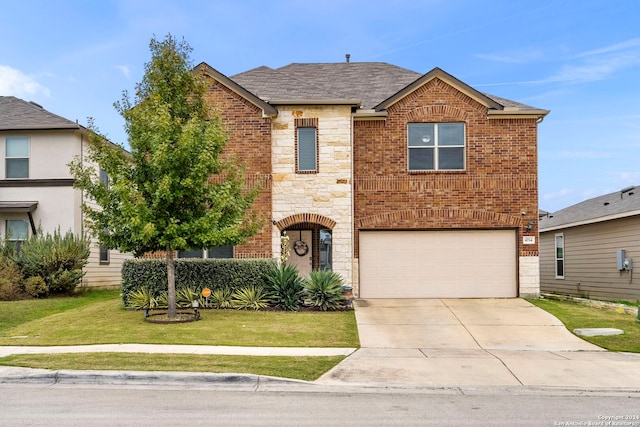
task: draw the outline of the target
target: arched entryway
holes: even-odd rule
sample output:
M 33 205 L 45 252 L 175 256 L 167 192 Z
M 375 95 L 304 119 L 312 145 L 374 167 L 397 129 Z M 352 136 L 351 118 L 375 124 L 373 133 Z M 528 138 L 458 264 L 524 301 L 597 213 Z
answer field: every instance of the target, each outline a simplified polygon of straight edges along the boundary
M 302 275 L 307 276 L 311 270 L 333 270 L 333 257 L 332 230 L 335 225 L 335 221 L 323 216 L 315 214 L 301 214 L 288 217 L 276 223 L 282 235 L 286 234 L 289 239 L 289 254 L 287 262 L 296 266 Z

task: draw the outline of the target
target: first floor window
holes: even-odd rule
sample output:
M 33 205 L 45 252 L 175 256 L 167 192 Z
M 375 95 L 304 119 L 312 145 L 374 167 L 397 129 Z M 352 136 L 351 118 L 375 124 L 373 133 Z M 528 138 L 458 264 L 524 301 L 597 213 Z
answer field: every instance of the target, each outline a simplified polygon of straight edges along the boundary
M 564 262 L 565 258 L 564 253 L 564 234 L 555 234 L 555 258 L 556 264 L 555 268 L 556 274 L 556 278 L 560 279 L 564 278 Z
M 109 255 L 109 250 L 106 246 L 101 244 L 99 247 L 99 260 L 100 264 L 109 264 L 110 260 Z
M 6 238 L 9 244 L 13 246 L 18 250 L 19 250 L 22 243 L 27 239 L 28 235 L 29 223 L 25 220 L 6 220 Z
M 464 123 L 409 123 L 408 128 L 408 171 L 457 170 L 465 170 L 465 127 Z
M 218 246 L 205 249 L 194 249 L 182 251 L 178 251 L 178 258 L 233 258 L 233 246 Z
M 6 137 L 5 156 L 5 178 L 29 178 L 29 139 L 26 137 Z

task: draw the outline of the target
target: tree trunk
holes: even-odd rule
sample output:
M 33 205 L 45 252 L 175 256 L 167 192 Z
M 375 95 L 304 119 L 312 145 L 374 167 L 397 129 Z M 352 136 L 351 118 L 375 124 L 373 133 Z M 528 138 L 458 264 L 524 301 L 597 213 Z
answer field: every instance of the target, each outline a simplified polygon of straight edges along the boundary
M 168 244 L 166 251 L 167 268 L 168 288 L 168 318 L 174 318 L 177 316 L 176 301 L 175 274 L 175 264 L 173 251 Z

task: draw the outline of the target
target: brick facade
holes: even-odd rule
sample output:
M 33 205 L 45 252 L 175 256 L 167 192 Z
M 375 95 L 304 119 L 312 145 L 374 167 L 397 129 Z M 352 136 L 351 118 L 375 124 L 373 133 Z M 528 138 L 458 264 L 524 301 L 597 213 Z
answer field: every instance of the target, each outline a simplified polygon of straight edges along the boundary
M 245 167 L 246 180 L 249 187 L 256 187 L 261 188 L 251 210 L 257 212 L 263 220 L 264 224 L 260 232 L 248 240 L 246 244 L 234 247 L 234 256 L 238 258 L 269 258 L 273 257 L 271 232 L 272 228 L 271 219 L 272 188 L 271 173 L 272 169 L 271 158 L 271 120 L 263 116 L 261 110 L 236 93 L 209 77 L 206 96 L 209 103 L 219 111 L 229 133 L 229 140 L 225 148 L 225 154 L 234 153 Z
M 537 244 L 522 246 L 522 236 L 529 221 L 537 222 L 537 124 L 535 118 L 488 118 L 487 107 L 436 77 L 390 107 L 386 118 L 375 120 L 358 120 L 354 122 L 354 226 L 356 243 L 354 257 L 358 258 L 357 231 L 368 229 L 473 229 L 510 228 L 519 230 L 519 257 L 538 257 Z M 466 126 L 466 167 L 464 171 L 408 172 L 407 167 L 407 124 L 413 122 L 464 122 Z M 535 226 L 527 235 L 538 235 Z

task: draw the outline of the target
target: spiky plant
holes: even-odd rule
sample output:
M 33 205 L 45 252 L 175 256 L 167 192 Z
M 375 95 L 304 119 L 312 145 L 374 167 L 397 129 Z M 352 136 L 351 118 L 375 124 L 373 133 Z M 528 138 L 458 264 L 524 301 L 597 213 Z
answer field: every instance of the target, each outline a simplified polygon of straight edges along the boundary
M 305 294 L 304 303 L 309 306 L 318 308 L 323 311 L 335 310 L 343 307 L 345 302 L 343 286 L 343 281 L 340 275 L 330 270 L 311 271 L 309 278 L 305 280 L 305 287 L 304 292 Z

